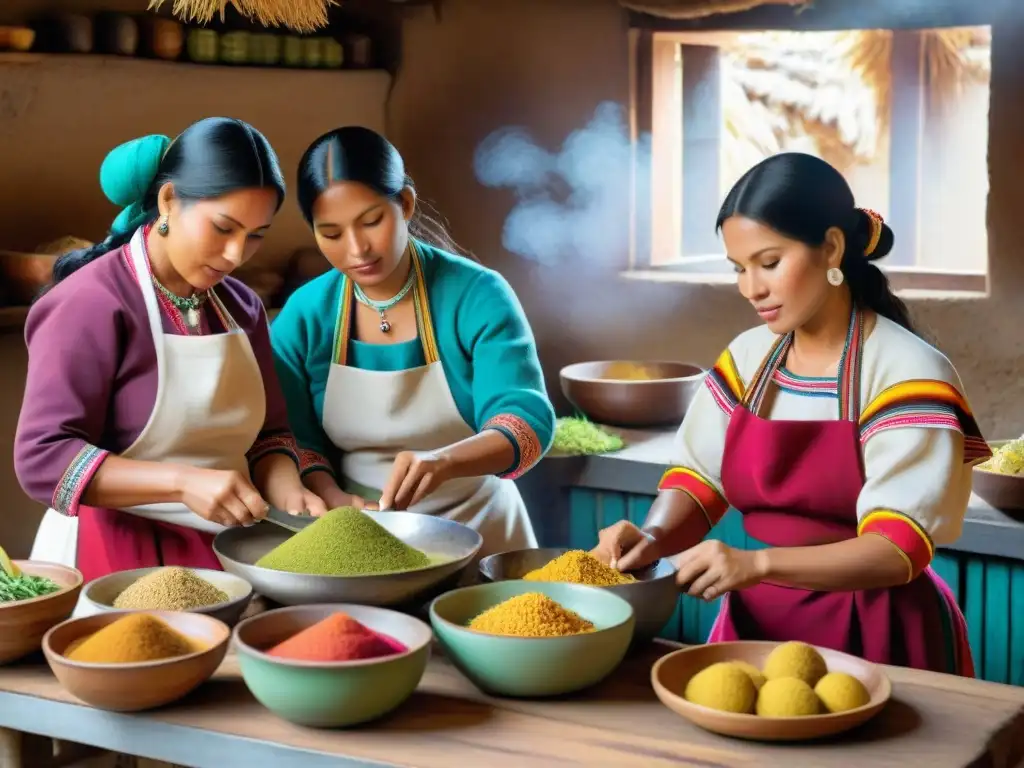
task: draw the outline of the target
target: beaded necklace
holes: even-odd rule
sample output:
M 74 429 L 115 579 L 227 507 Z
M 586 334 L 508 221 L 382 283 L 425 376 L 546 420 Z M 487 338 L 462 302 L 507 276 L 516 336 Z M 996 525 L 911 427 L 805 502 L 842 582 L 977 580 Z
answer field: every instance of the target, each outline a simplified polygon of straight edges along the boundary
M 355 297 L 360 303 L 373 309 L 379 313 L 380 319 L 380 331 L 386 334 L 390 332 L 392 327 L 385 313 L 400 302 L 411 290 L 416 280 L 416 272 L 411 267 L 406 282 L 397 294 L 391 298 L 383 301 L 376 301 L 367 296 L 359 285 L 353 282 L 353 292 Z

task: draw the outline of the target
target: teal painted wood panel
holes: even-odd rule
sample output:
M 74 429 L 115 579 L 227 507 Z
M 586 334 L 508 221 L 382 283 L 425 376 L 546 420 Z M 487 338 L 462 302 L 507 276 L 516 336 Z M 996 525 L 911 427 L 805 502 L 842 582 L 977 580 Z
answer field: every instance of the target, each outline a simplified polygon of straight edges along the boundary
M 965 615 L 977 676 L 990 681 L 1024 686 L 1024 561 L 1010 560 L 944 551 L 937 554 L 931 567 L 950 587 Z M 563 544 L 572 548 L 591 549 L 596 543 L 599 530 L 625 518 L 640 525 L 655 496 L 571 488 L 569 496 L 570 511 L 569 540 Z M 687 596 L 681 596 L 675 612 L 660 635 L 665 638 L 690 643 L 700 643 L 706 640 L 718 612 L 719 600 L 709 603 Z M 739 512 L 731 509 L 708 536 L 733 546 L 750 549 L 764 546 L 746 535 Z

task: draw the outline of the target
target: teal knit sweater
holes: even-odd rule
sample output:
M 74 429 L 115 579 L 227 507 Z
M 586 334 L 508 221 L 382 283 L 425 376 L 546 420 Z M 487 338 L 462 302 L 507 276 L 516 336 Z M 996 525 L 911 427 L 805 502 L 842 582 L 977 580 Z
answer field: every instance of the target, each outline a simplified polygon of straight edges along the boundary
M 501 476 L 518 477 L 534 465 L 551 448 L 556 416 L 547 395 L 534 337 L 517 298 L 502 275 L 470 260 L 418 242 L 425 286 L 440 360 L 455 403 L 463 419 L 475 430 L 496 429 L 509 438 L 515 450 L 515 463 Z M 304 472 L 336 470 L 338 453 L 321 428 L 327 378 L 332 362 L 337 318 L 347 277 L 333 269 L 296 290 L 270 327 L 275 366 L 288 406 L 289 421 L 298 444 Z M 419 338 L 394 344 L 371 344 L 350 339 L 346 363 L 366 370 L 397 371 L 421 366 L 426 362 Z

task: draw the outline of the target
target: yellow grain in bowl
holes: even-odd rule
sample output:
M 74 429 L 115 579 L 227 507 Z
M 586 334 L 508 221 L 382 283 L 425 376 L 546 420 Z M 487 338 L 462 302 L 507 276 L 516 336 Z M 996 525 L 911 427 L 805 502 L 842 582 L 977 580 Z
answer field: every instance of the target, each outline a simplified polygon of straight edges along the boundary
M 560 637 L 595 631 L 592 623 L 543 594 L 530 592 L 522 594 L 504 601 L 476 616 L 469 624 L 469 629 L 482 633 L 500 635 L 537 638 L 544 637 Z

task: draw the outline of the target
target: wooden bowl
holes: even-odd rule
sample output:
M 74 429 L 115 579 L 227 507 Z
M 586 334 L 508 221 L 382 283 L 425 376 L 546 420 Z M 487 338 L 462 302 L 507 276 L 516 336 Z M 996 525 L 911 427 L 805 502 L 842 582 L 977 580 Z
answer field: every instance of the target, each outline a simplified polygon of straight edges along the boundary
M 12 602 L 0 603 L 0 664 L 11 662 L 40 649 L 44 635 L 54 626 L 68 618 L 75 608 L 83 582 L 83 575 L 77 569 L 53 563 L 34 561 L 18 560 L 13 563 L 26 574 L 48 578 L 61 587 L 59 591 L 33 599 Z
M 102 664 L 73 661 L 62 655 L 74 641 L 94 633 L 124 616 L 139 612 L 124 611 L 103 613 L 68 620 L 50 629 L 43 638 L 43 650 L 52 672 L 67 690 L 82 701 L 100 709 L 123 712 L 135 712 L 159 707 L 181 699 L 212 676 L 226 656 L 231 631 L 222 621 L 197 613 L 146 611 L 151 615 L 161 618 L 177 631 L 204 644 L 204 649 L 188 655 L 155 661 L 123 664 Z
M 737 714 L 719 711 L 691 703 L 683 698 L 682 692 L 693 675 L 714 663 L 729 661 L 745 661 L 761 669 L 771 651 L 782 643 L 751 641 L 736 641 L 689 647 L 668 654 L 656 662 L 651 673 L 652 684 L 658 699 L 670 709 L 705 730 L 728 736 L 758 741 L 805 741 L 831 736 L 847 731 L 871 719 L 885 706 L 891 695 L 891 683 L 879 666 L 851 655 L 820 647 L 815 647 L 825 660 L 830 672 L 844 672 L 858 678 L 866 687 L 870 696 L 869 704 L 842 713 L 786 718 L 761 717 L 753 714 Z
M 693 397 L 703 382 L 704 372 L 699 366 L 681 362 L 611 360 L 578 363 L 564 367 L 560 372 L 561 390 L 572 405 L 596 423 L 625 427 L 639 428 L 671 425 L 676 426 L 681 422 Z M 630 369 L 647 376 L 643 379 L 624 378 L 622 372 Z
M 228 595 L 228 600 L 217 604 L 190 609 L 186 612 L 210 615 L 230 626 L 237 624 L 253 597 L 253 586 L 240 577 L 226 572 L 209 569 L 190 568 L 198 577 L 208 582 Z M 95 579 L 85 586 L 82 596 L 82 601 L 89 613 L 95 613 L 125 610 L 114 607 L 113 602 L 128 586 L 162 567 L 151 567 L 124 571 L 120 571 Z
M 1024 475 L 1007 475 L 983 469 L 976 465 L 973 469 L 973 489 L 974 493 L 993 507 L 1017 517 L 1024 513 Z M 994 450 L 1013 441 L 1007 440 L 990 441 L 989 445 Z

